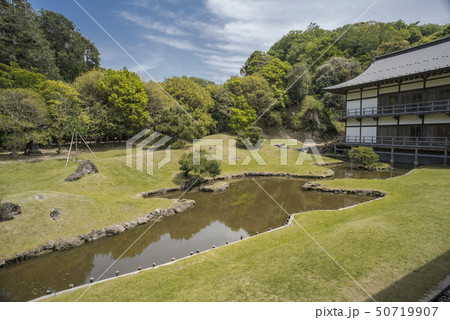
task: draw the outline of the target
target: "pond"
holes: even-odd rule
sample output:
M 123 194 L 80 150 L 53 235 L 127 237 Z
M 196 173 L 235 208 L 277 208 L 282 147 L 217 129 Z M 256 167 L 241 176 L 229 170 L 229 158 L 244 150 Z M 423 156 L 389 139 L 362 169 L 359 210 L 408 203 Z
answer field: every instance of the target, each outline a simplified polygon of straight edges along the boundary
M 58 291 L 68 289 L 70 284 L 76 286 L 87 283 L 91 277 L 97 278 L 118 258 L 117 262 L 101 279 L 113 277 L 116 270 L 122 274 L 136 271 L 138 267 L 149 268 L 154 262 L 158 265 L 187 256 L 192 252 L 202 251 L 231 242 L 239 240 L 241 236 L 246 237 L 282 226 L 288 218 L 287 214 L 265 194 L 252 179 L 231 181 L 229 191 L 214 193 L 191 191 L 184 194 L 183 198 L 196 200 L 196 205 L 182 214 L 162 218 L 147 232 L 122 256 L 121 255 L 150 225 L 144 225 L 115 236 L 101 239 L 67 251 L 52 253 L 0 269 L 0 301 L 27 301 L 45 295 L 47 290 Z M 372 197 L 307 191 L 300 190 L 306 180 L 279 178 L 257 178 L 257 182 L 289 213 L 293 213 L 317 209 L 335 209 L 349 206 L 372 199 Z M 347 175 L 361 171 L 342 167 L 332 168 L 341 174 Z M 379 178 L 379 173 L 362 173 L 355 176 L 366 178 L 371 177 Z M 176 199 L 182 192 L 167 193 L 165 197 Z M 397 175 L 407 171 L 397 170 L 393 174 Z

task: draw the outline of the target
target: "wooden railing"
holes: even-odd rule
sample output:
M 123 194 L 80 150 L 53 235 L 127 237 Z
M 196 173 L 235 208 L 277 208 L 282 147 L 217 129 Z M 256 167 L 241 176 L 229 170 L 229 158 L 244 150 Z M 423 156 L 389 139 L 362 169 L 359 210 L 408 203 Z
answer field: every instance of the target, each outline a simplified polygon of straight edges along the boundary
M 440 101 L 435 101 L 415 103 L 393 105 L 383 106 L 367 107 L 360 109 L 354 109 L 337 111 L 334 118 L 341 119 L 349 118 L 368 117 L 386 116 L 407 115 L 417 115 L 435 113 L 450 113 L 450 100 L 438 100 Z
M 383 136 L 348 136 L 336 142 L 338 143 L 345 144 L 366 145 L 391 146 L 394 147 L 409 147 L 448 148 L 448 137 L 405 137 Z

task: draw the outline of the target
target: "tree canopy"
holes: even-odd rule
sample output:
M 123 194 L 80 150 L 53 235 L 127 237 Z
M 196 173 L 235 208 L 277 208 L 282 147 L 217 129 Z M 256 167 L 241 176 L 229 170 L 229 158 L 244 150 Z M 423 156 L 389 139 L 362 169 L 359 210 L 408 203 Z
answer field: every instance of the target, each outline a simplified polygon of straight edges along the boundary
M 51 79 L 62 79 L 70 82 L 83 73 L 100 65 L 99 51 L 91 41 L 83 37 L 72 22 L 62 15 L 48 10 L 42 10 L 38 13 L 34 10 L 29 2 L 25 0 L 0 0 L 0 48 L 0 63 L 8 65 L 13 61 L 26 70 L 35 70 Z

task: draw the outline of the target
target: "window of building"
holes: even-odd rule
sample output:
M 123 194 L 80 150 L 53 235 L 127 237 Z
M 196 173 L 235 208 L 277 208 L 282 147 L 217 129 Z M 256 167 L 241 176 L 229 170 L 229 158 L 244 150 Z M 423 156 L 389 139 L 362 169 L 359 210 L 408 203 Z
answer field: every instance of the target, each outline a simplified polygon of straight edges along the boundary
M 429 101 L 433 101 L 450 100 L 450 84 L 445 86 L 428 88 L 424 90 L 425 89 L 406 91 L 399 93 L 394 93 L 379 95 L 378 100 L 378 106 L 394 106 L 400 104 L 411 104 Z
M 450 124 L 426 124 L 424 125 L 402 125 L 398 126 L 394 125 L 390 126 L 379 126 L 377 129 L 377 136 L 389 136 L 420 137 L 446 137 L 450 139 Z

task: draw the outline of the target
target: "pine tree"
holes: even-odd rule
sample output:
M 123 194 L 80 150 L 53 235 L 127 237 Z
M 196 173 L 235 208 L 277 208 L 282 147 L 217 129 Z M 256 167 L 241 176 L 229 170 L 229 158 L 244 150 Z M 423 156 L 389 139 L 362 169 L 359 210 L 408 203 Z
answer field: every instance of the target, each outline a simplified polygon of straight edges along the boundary
M 0 52 L 0 63 L 9 64 L 12 62 L 18 63 L 20 67 L 27 69 L 36 68 L 40 73 L 45 74 L 50 78 L 59 78 L 59 71 L 55 63 L 53 53 L 50 48 L 49 44 L 40 28 L 39 19 L 38 15 L 26 0 L 14 0 L 10 1 L 4 0 L 0 0 L 0 47 L 2 48 Z

